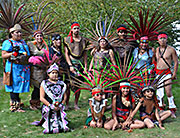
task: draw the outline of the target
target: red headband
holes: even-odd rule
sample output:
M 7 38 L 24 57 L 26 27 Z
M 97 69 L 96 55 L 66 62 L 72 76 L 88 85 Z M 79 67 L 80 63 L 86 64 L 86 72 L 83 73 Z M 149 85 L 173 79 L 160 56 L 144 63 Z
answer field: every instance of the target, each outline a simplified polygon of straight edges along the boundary
M 130 88 L 130 83 L 128 82 L 121 82 L 120 85 L 120 89 L 124 87 L 126 87 Z
M 132 88 L 130 86 L 124 85 L 119 87 L 121 88 L 119 89 L 122 89 L 124 87 Z
M 127 29 L 124 27 L 119 27 L 117 30 L 118 33 L 121 29 L 122 30 L 126 31 Z
M 102 90 L 100 89 L 92 89 L 92 96 L 93 96 L 98 93 L 101 93 Z
M 69 35 L 67 35 L 71 37 L 70 40 L 71 44 L 73 42 L 72 31 L 70 29 Z M 80 26 L 78 23 L 75 23 L 71 25 L 71 29 L 75 26 L 81 27 Z
M 162 38 L 166 38 L 167 40 L 168 36 L 165 34 L 160 34 L 159 36 L 158 34 L 158 39 Z
M 75 23 L 71 25 L 71 29 L 75 26 L 81 27 L 80 26 L 78 23 Z

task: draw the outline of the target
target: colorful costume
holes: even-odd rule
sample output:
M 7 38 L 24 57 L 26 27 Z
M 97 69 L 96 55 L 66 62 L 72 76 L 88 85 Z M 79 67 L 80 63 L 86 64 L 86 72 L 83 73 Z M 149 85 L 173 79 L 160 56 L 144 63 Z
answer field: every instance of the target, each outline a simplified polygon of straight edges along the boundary
M 93 57 L 94 59 L 94 63 L 96 71 L 97 70 L 101 70 L 105 68 L 105 66 L 108 70 L 109 66 L 107 65 L 109 65 L 107 61 L 107 59 L 110 60 L 110 57 L 109 50 L 105 51 L 98 51 L 100 52 L 97 51 L 95 52 Z
M 71 36 L 67 36 L 69 37 L 65 37 L 64 40 L 64 46 L 66 46 L 70 55 L 70 58 L 72 63 L 74 67 L 78 68 L 80 64 L 79 62 L 83 63 L 83 55 L 85 51 L 86 46 L 87 48 L 88 41 L 87 39 L 81 36 L 81 40 L 78 42 L 75 41 L 71 42 Z
M 131 102 L 129 96 L 129 94 L 125 99 L 124 98 L 121 102 L 120 97 L 118 94 L 116 97 L 116 114 L 118 118 L 118 120 L 119 122 L 124 121 L 126 120 L 129 115 L 129 113 L 132 107 L 131 108 L 131 103 L 132 105 L 135 101 L 133 97 L 131 95 Z M 125 105 L 125 103 L 126 103 L 128 102 L 130 103 Z
M 56 84 L 53 83 L 47 80 L 43 80 L 41 84 L 45 92 L 45 99 L 51 104 L 55 104 L 58 100 L 59 104 L 60 109 L 61 108 L 59 111 L 55 111 L 51 109 L 52 108 L 45 105 L 43 105 L 42 110 L 42 118 L 40 122 L 39 121 L 32 123 L 36 125 L 41 125 L 45 128 L 43 132 L 44 133 L 57 133 L 65 131 L 68 131 L 69 129 L 67 125 L 68 123 L 66 120 L 66 114 L 64 111 L 65 106 L 62 104 L 61 104 L 63 96 L 65 92 L 66 88 L 66 84 L 62 81 L 58 80 Z
M 69 73 L 73 76 L 75 76 L 75 77 L 80 79 L 83 80 L 83 78 L 78 76 L 77 71 L 80 71 L 82 74 L 82 69 L 80 63 L 83 63 L 84 59 L 84 53 L 86 52 L 86 48 L 88 44 L 88 40 L 85 38 L 81 36 L 79 37 L 81 37 L 79 42 L 73 40 L 72 31 L 70 31 L 68 36 L 64 38 L 64 41 L 63 42 L 65 47 L 67 48 L 69 56 L 70 59 L 73 67 L 75 68 L 76 74 L 75 74 L 71 72 Z M 75 22 L 71 25 L 71 29 L 75 26 L 79 26 L 80 28 L 80 25 L 76 22 Z M 73 88 L 71 84 L 71 86 L 74 92 L 79 88 L 74 87 Z
M 3 63 L 6 63 L 4 71 L 7 72 L 11 72 L 12 76 L 12 81 L 13 81 L 11 86 L 5 86 L 6 91 L 11 93 L 10 94 L 11 100 L 10 104 L 11 106 L 10 110 L 13 112 L 16 111 L 20 112 L 24 112 L 20 107 L 20 100 L 19 93 L 28 92 L 29 92 L 30 76 L 30 68 L 28 64 L 28 58 L 30 55 L 29 49 L 26 44 L 24 40 L 20 39 L 21 36 L 16 34 L 16 36 L 20 36 L 19 37 L 15 37 L 14 32 L 19 33 L 26 31 L 27 27 L 27 25 L 25 22 L 26 18 L 27 20 L 34 14 L 32 13 L 27 13 L 28 10 L 24 3 L 20 6 L 18 8 L 14 6 L 12 1 L 10 1 L 2 0 L 0 4 L 0 9 L 1 13 L 0 20 L 0 27 L 6 29 L 6 33 L 7 31 L 9 35 L 9 38 L 13 38 L 3 42 L 2 51 L 7 51 L 3 54 L 8 55 L 5 53 L 12 53 L 12 55 L 5 61 L 7 59 L 3 59 Z M 12 61 L 12 65 L 11 67 L 11 63 Z M 12 66 L 12 71 L 11 69 Z
M 21 65 L 21 63 L 18 64 L 12 63 L 12 76 L 13 82 L 12 86 L 9 86 L 5 85 L 5 88 L 7 92 L 19 93 L 28 92 L 29 92 L 30 80 L 30 66 L 28 65 Z M 27 52 L 28 57 L 30 54 L 29 49 L 24 40 L 18 41 L 10 40 L 5 40 L 2 45 L 2 50 L 9 52 L 12 52 L 14 47 L 19 46 L 20 48 L 19 53 Z M 7 59 L 5 70 L 6 72 L 10 72 L 11 70 L 11 62 L 8 60 Z M 11 41 L 13 44 L 13 46 L 12 47 Z
M 102 110 L 104 106 L 105 108 L 107 100 L 108 99 L 102 99 L 100 102 L 95 100 L 94 98 L 91 98 L 88 100 L 92 102 L 92 106 L 93 108 L 94 114 L 93 114 L 95 118 L 95 121 L 98 121 L 100 119 Z M 86 126 L 89 126 L 89 124 L 92 120 L 92 115 L 91 108 L 89 108 L 88 111 L 88 118 L 86 120 L 86 124 L 85 122 Z M 105 115 L 104 114 L 102 118 L 103 122 L 104 123 L 106 119 Z
M 140 113 L 140 117 L 142 121 L 143 120 L 146 118 L 150 118 L 149 119 L 154 122 L 156 120 L 155 113 L 155 109 L 157 106 L 155 104 L 154 100 L 149 100 L 145 98 L 143 100 L 143 104 L 141 105 L 139 109 Z
M 29 101 L 31 106 L 29 107 L 33 110 L 39 109 L 40 107 L 40 92 L 39 88 L 42 81 L 43 80 L 45 79 L 46 75 L 46 71 L 37 65 L 46 57 L 44 56 L 49 57 L 49 48 L 46 43 L 43 37 L 47 35 L 50 35 L 56 31 L 57 31 L 57 29 L 56 20 L 52 19 L 50 19 L 50 17 L 53 12 L 49 12 L 48 14 L 43 14 L 43 10 L 50 4 L 54 4 L 54 2 L 49 2 L 47 3 L 43 1 L 38 8 L 38 11 L 36 12 L 36 16 L 31 17 L 32 21 L 28 25 L 28 35 L 30 35 L 36 37 L 36 35 L 40 34 L 41 36 L 40 35 L 41 42 L 37 43 L 39 42 L 34 41 L 28 42 L 28 45 L 30 49 L 31 56 L 29 60 L 32 66 L 31 67 L 31 83 L 34 87 L 33 91 L 31 95 L 31 100 Z M 35 17 L 35 23 L 33 18 L 33 17 Z

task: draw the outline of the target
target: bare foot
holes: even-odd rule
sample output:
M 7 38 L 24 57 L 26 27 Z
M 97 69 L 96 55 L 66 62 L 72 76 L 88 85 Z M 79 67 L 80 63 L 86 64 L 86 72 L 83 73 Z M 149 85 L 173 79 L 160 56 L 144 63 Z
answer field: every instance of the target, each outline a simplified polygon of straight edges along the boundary
M 171 118 L 176 118 L 175 112 L 173 111 L 171 111 Z
M 36 110 L 38 109 L 34 106 L 30 105 L 30 109 L 32 110 Z
M 171 118 L 176 118 L 175 111 L 176 113 L 176 109 L 175 108 L 171 108 L 173 109 L 170 109 L 171 113 Z
M 26 111 L 20 108 L 15 111 L 17 112 L 24 112 Z
M 69 111 L 69 106 L 67 104 L 65 107 L 66 112 L 68 109 Z
M 75 104 L 74 108 L 75 110 L 79 110 L 80 109 L 77 104 L 76 106 Z

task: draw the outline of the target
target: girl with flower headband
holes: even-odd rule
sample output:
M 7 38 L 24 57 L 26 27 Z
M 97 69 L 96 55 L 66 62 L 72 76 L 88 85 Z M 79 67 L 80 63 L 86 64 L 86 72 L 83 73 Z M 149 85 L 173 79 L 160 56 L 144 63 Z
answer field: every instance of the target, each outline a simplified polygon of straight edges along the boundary
M 131 89 L 130 91 L 131 86 L 129 82 L 127 81 L 123 81 L 121 82 L 120 83 L 120 89 L 119 94 L 114 95 L 112 101 L 112 118 L 109 122 L 105 123 L 104 128 L 110 130 L 115 130 L 116 128 L 129 129 L 129 128 L 132 129 L 142 128 L 144 127 L 144 123 L 142 121 L 138 120 L 134 120 L 132 121 L 128 124 L 126 124 L 126 120 L 129 120 L 129 117 L 131 113 L 135 106 L 135 101 L 131 94 Z
M 55 62 L 53 65 L 51 65 L 47 71 L 48 77 L 50 77 L 46 80 L 43 80 L 41 84 L 40 91 L 40 99 L 43 104 L 42 111 L 42 117 L 41 121 L 37 121 L 32 123 L 32 124 L 40 126 L 42 126 L 45 128 L 43 132 L 46 134 L 47 133 L 58 133 L 62 132 L 69 131 L 69 127 L 67 126 L 68 122 L 66 120 L 66 113 L 64 112 L 65 106 L 64 106 L 66 98 L 65 92 L 66 90 L 66 84 L 58 78 L 59 68 Z

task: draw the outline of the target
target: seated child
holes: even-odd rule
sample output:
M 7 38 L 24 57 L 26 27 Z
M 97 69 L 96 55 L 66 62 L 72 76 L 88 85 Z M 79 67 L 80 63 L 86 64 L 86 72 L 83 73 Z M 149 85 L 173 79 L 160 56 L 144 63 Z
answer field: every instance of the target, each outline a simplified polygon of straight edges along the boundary
M 112 118 L 109 122 L 105 123 L 104 128 L 110 130 L 115 130 L 117 128 L 122 127 L 123 129 L 127 128 L 134 129 L 138 128 L 142 128 L 144 127 L 144 123 L 143 122 L 139 120 L 135 120 L 131 121 L 132 122 L 128 124 L 124 124 L 125 121 L 128 120 L 130 113 L 131 115 L 132 110 L 135 106 L 135 101 L 132 96 L 131 93 L 130 87 L 130 83 L 125 81 L 120 83 L 120 90 L 119 94 L 117 94 L 113 97 L 112 102 Z
M 40 88 L 40 99 L 43 104 L 42 111 L 42 118 L 40 122 L 39 121 L 32 123 L 36 125 L 41 125 L 45 128 L 43 132 L 46 134 L 47 133 L 57 133 L 67 131 L 69 131 L 69 129 L 67 125 L 69 123 L 65 120 L 66 118 L 66 114 L 64 111 L 65 105 L 64 107 L 65 100 L 64 95 L 65 97 L 66 85 L 63 81 L 59 80 L 58 75 L 59 69 L 55 62 L 53 65 L 51 65 L 47 71 L 47 72 L 49 79 L 45 80 L 42 81 Z
M 142 89 L 142 97 L 137 105 L 135 109 L 132 113 L 129 121 L 130 121 L 139 109 L 140 113 L 140 117 L 141 119 L 145 124 L 148 128 L 152 128 L 156 125 L 160 127 L 161 129 L 165 129 L 162 125 L 162 121 L 169 117 L 171 115 L 171 111 L 169 110 L 161 112 L 158 112 L 158 108 L 157 101 L 155 93 L 155 89 L 151 86 L 147 86 Z
M 104 117 L 104 113 L 107 103 L 107 99 L 104 99 L 102 94 L 102 90 L 98 88 L 94 88 L 93 90 L 92 88 L 92 98 L 89 99 L 89 104 L 90 108 L 88 110 L 88 118 L 86 120 L 86 126 L 95 127 L 97 127 L 102 128 L 106 119 L 105 115 Z

